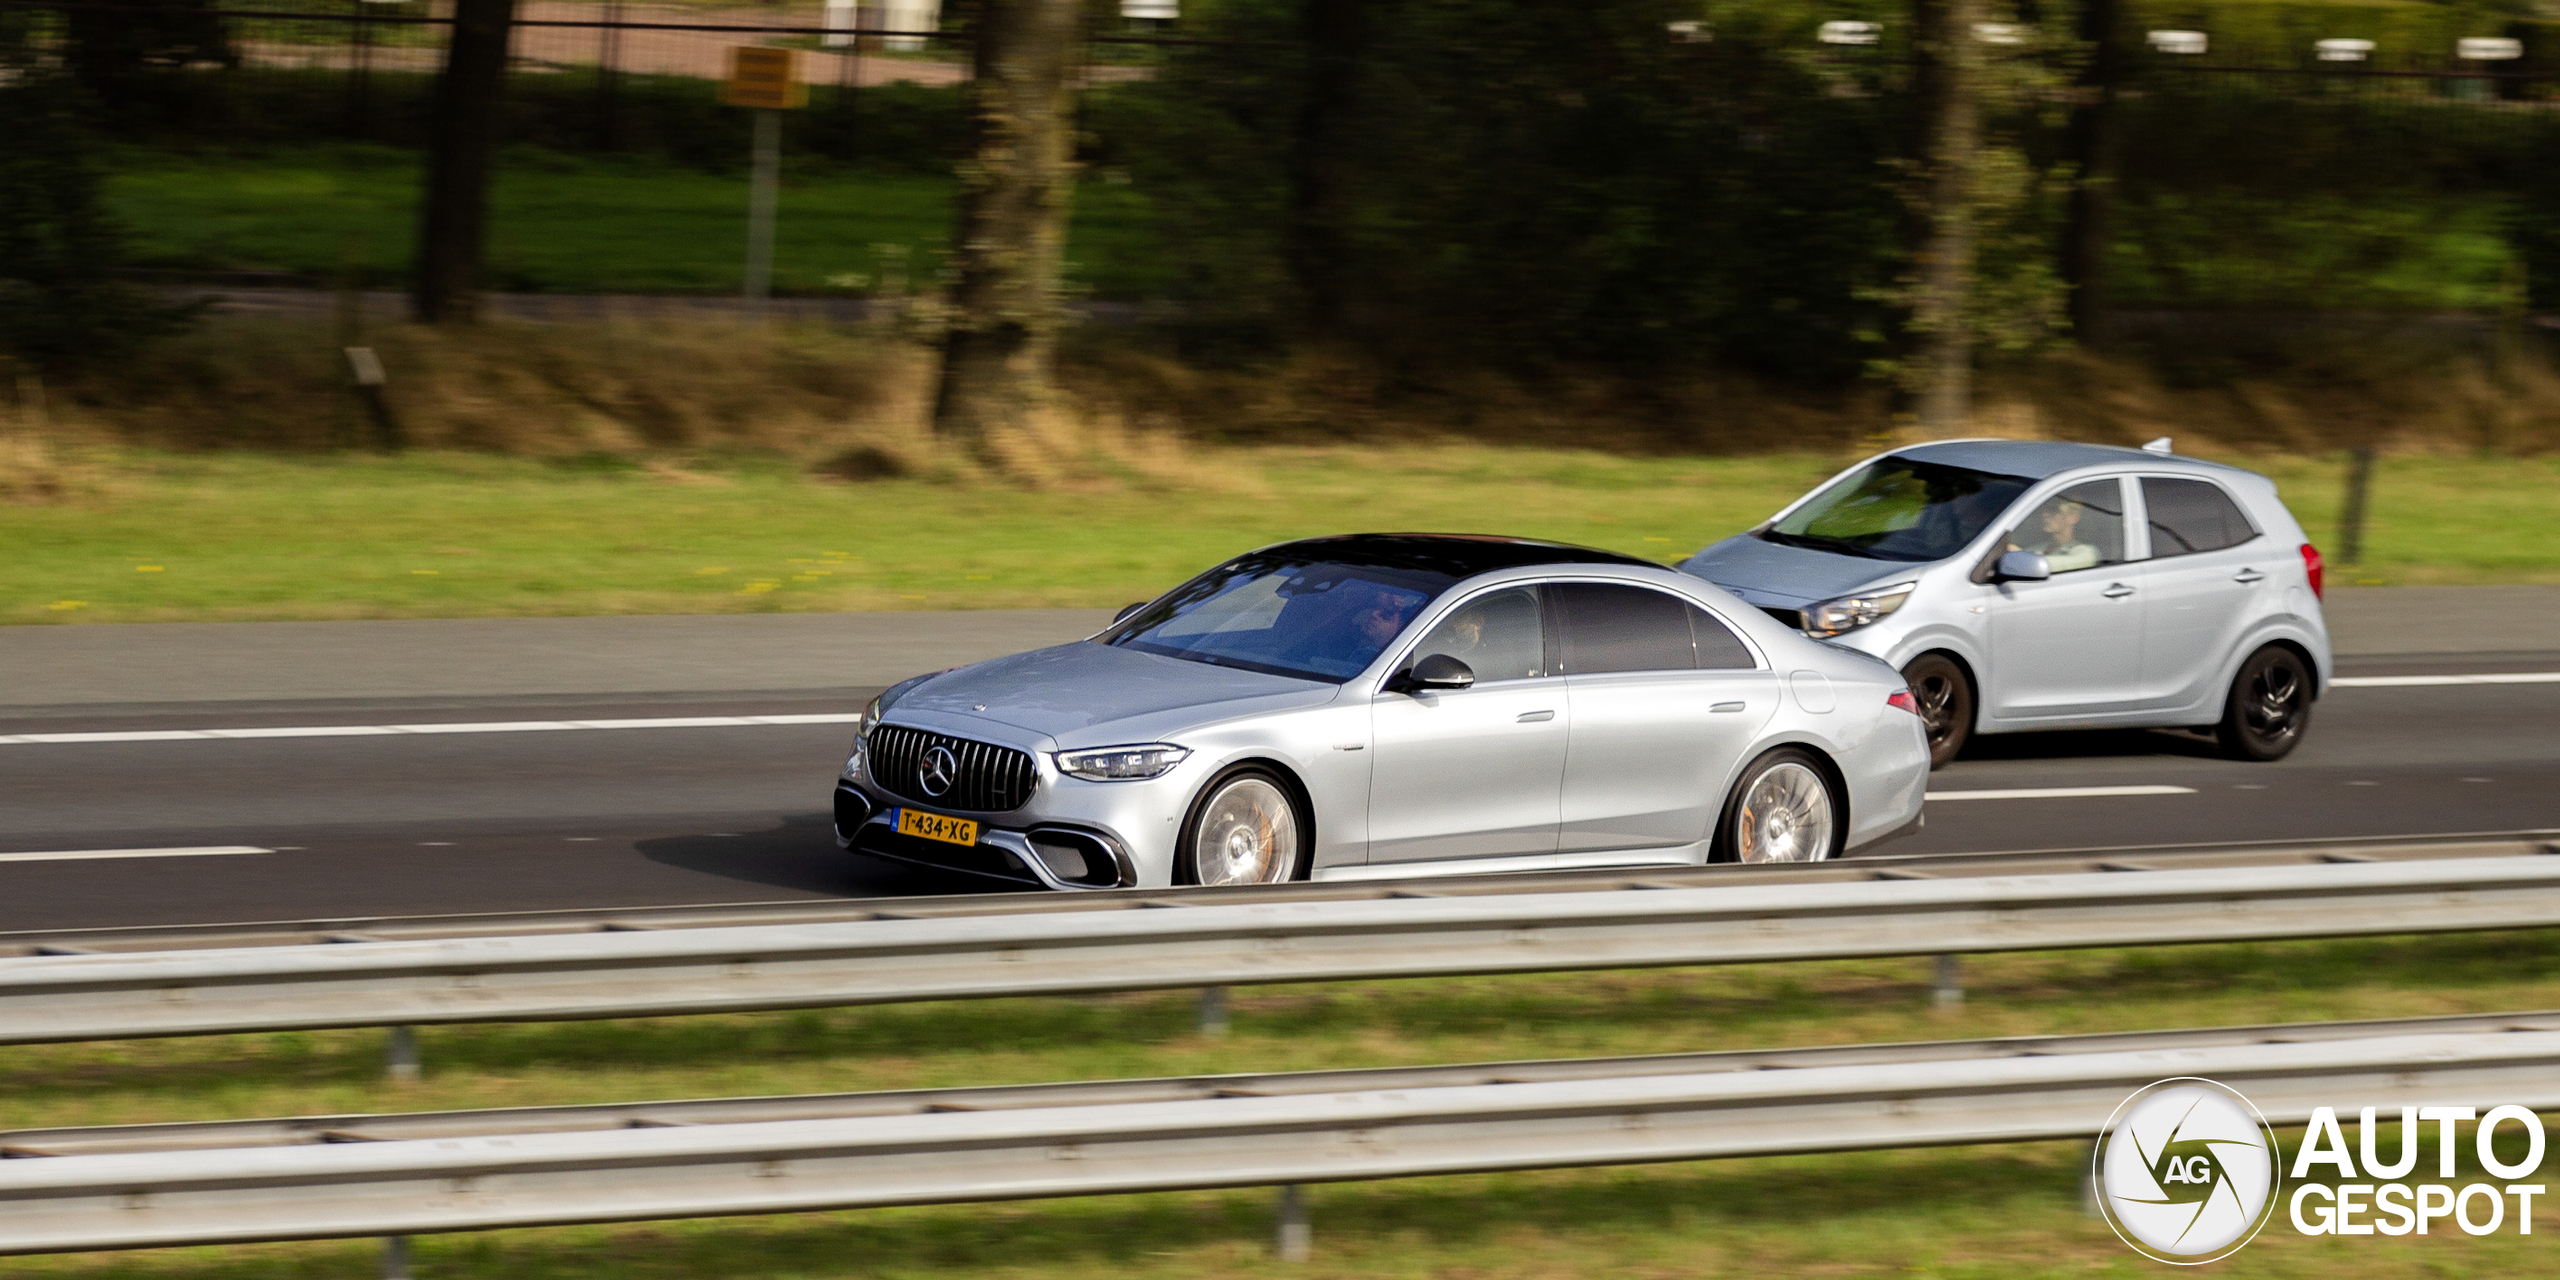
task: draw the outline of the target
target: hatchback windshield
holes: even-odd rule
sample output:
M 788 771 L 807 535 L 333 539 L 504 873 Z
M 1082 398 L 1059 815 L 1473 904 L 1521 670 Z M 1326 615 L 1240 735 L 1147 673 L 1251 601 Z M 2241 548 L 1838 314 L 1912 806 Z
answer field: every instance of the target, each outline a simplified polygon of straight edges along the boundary
M 1364 670 L 1425 606 L 1459 579 L 1421 569 L 1259 555 L 1244 557 L 1208 572 L 1148 606 L 1099 638 L 1104 643 L 1185 660 L 1338 683 Z
M 1937 560 L 1955 554 L 1981 533 L 2033 482 L 2027 479 L 1898 457 L 1877 460 L 1827 487 L 1759 536 L 1768 541 L 1876 559 L 1917 562 Z

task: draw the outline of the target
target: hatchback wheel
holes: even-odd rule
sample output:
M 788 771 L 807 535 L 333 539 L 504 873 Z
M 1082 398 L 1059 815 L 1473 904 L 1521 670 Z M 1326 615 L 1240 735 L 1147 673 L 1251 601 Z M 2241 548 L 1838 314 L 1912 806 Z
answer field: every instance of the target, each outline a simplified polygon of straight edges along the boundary
M 2272 645 L 2257 650 L 2241 665 L 2230 688 L 2217 736 L 2225 752 L 2232 757 L 2254 761 L 2272 761 L 2284 757 L 2300 743 L 2312 712 L 2312 677 L 2300 655 L 2288 648 Z
M 1961 665 L 1943 653 L 1928 653 L 1915 659 L 1900 673 L 1913 694 L 1926 729 L 1932 771 L 1945 766 L 1955 758 L 1969 738 L 1974 718 L 1974 696 L 1972 686 Z
M 1807 862 L 1828 859 L 1838 853 L 1842 830 L 1832 789 L 1812 754 L 1797 748 L 1781 748 L 1763 755 L 1745 770 L 1725 808 L 1716 843 L 1719 860 L 1749 863 Z
M 1193 882 L 1207 887 L 1280 883 L 1299 877 L 1304 856 L 1303 826 L 1291 796 L 1275 776 L 1261 769 L 1249 768 L 1232 773 L 1213 784 L 1195 811 L 1181 847 L 1183 864 Z

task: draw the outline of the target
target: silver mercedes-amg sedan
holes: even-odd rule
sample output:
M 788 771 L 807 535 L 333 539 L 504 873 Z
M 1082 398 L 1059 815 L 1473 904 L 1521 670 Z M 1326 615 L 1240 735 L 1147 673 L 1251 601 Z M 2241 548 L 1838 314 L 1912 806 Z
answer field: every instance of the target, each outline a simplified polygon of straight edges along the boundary
M 1874 657 L 1817 642 L 1700 579 L 1617 553 L 1503 537 L 1377 533 L 1266 546 L 1208 570 L 1089 639 L 905 680 L 871 702 L 833 798 L 839 844 L 863 854 L 1053 889 L 1245 884 L 1575 868 L 1826 859 L 1918 827 L 1930 758 L 1922 721 L 1899 673 Z

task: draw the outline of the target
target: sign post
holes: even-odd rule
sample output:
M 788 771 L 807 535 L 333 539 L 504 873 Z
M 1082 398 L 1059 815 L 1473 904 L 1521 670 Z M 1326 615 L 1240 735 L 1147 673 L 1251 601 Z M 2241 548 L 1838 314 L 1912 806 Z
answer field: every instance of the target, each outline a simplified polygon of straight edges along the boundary
M 798 51 L 764 46 L 744 46 L 731 49 L 730 75 L 723 85 L 722 102 L 753 110 L 752 159 L 747 253 L 744 286 L 745 311 L 750 319 L 762 319 L 770 288 L 779 163 L 780 111 L 805 106 L 807 91 L 798 74 Z

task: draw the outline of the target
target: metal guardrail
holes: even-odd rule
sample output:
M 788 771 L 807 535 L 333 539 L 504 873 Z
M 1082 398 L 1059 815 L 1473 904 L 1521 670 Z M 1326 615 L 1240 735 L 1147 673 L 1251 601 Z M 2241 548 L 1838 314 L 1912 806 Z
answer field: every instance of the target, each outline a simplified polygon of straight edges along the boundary
M 2547 1014 L 1609 1060 L 785 1099 L 0 1134 L 11 1149 L 92 1152 L 0 1161 L 0 1254 L 475 1230 L 506 1227 L 1328 1181 L 1774 1154 L 2087 1137 L 2131 1090 L 2166 1076 L 2205 1075 L 2241 1090 L 2276 1124 L 2345 1099 L 2383 1107 L 2472 1096 L 2546 1109 L 2560 1105 L 2560 1014 Z M 314 1122 L 336 1125 L 283 1146 L 277 1135 Z
M 2560 923 L 2560 858 L 2535 857 L 2553 846 L 2513 839 L 2428 846 L 2424 857 L 2384 862 L 2336 845 L 2306 865 L 2247 865 L 2099 874 L 1998 875 L 1819 882 L 1345 899 L 1306 895 L 1253 901 L 1189 898 L 1159 910 L 1083 911 L 200 950 L 133 954 L 49 955 L 0 960 L 0 1043 L 402 1024 L 640 1016 L 1321 980 L 1682 965 L 2512 928 Z

